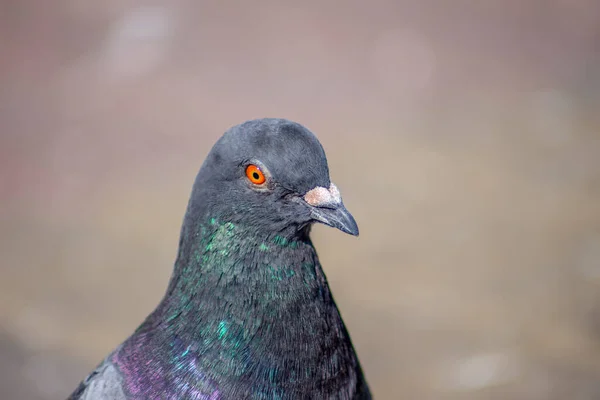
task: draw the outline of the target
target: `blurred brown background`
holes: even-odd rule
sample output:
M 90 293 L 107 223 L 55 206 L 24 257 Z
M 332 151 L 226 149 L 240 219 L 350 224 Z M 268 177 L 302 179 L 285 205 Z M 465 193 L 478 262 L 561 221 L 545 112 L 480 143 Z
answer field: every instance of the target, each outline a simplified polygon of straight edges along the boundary
M 318 135 L 327 150 L 332 174 L 362 230 L 359 240 L 319 225 L 313 236 L 340 307 L 348 325 L 377 399 L 600 399 L 600 3 L 594 0 L 386 1 L 223 2 L 219 1 L 51 1 L 15 0 L 0 2 L 0 399 L 63 399 L 102 357 L 130 333 L 163 296 L 176 252 L 180 225 L 193 179 L 211 145 L 229 127 L 247 119 L 266 116 L 286 117 L 303 123 Z

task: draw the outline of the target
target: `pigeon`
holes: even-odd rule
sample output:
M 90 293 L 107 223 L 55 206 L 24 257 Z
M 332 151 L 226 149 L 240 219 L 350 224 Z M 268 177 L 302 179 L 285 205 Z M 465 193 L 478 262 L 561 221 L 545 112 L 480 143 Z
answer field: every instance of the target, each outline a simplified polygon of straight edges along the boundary
M 331 181 L 325 151 L 316 136 L 304 126 L 286 119 L 264 118 L 245 122 L 227 130 L 210 151 L 195 180 L 183 221 L 174 269 L 166 293 L 159 304 L 130 337 L 117 347 L 82 381 L 69 398 L 73 400 L 108 399 L 114 400 L 135 399 L 153 400 L 164 399 L 222 400 L 235 399 L 371 399 L 371 394 L 349 334 L 335 302 L 309 234 L 313 223 L 323 223 L 357 237 L 359 233 L 357 223 L 344 205 L 338 189 Z

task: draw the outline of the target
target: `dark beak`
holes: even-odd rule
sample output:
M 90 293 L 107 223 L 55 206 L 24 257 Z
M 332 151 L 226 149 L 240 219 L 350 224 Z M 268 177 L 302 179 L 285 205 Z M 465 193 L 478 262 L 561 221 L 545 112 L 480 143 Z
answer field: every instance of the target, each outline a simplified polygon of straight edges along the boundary
M 324 224 L 338 229 L 354 236 L 359 236 L 359 228 L 354 218 L 341 202 L 337 205 L 316 207 L 312 207 L 311 211 L 311 215 L 313 219 Z

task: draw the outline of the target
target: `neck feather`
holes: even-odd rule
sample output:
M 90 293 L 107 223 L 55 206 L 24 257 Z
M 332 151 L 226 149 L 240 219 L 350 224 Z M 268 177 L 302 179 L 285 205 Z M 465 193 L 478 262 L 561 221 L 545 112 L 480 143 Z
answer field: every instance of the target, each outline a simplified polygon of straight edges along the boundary
M 191 230 L 184 227 L 174 273 L 163 301 L 116 355 L 116 361 L 126 369 L 129 362 L 144 360 L 145 365 L 169 365 L 199 372 L 189 375 L 186 382 L 163 382 L 159 384 L 196 387 L 202 382 L 215 390 L 227 379 L 238 375 L 236 390 L 255 392 L 259 389 L 272 394 L 284 387 L 301 398 L 328 390 L 337 393 L 354 390 L 360 370 L 353 348 L 326 281 L 313 246 L 307 235 L 291 238 L 275 235 L 263 235 L 241 226 L 212 219 Z M 127 386 L 131 388 L 144 387 L 149 393 L 160 382 L 140 381 L 136 378 Z M 163 349 L 157 354 L 143 354 L 142 348 L 148 347 Z
M 203 314 L 240 319 L 256 317 L 268 317 L 279 318 L 301 303 L 321 302 L 326 303 L 332 299 L 315 250 L 307 234 L 288 237 L 273 233 L 262 233 L 231 222 L 222 222 L 212 218 L 196 226 L 195 230 L 184 232 L 173 276 L 167 293 L 161 305 L 166 320 L 178 318 L 176 314 L 202 318 Z
M 192 230 L 184 231 L 174 272 L 167 293 L 158 308 L 149 318 L 145 325 L 157 326 L 189 343 L 205 343 L 209 341 L 219 341 L 227 347 L 252 342 L 253 346 L 262 343 L 265 352 L 276 351 L 293 359 L 308 355 L 303 351 L 306 344 L 319 340 L 340 339 L 346 334 L 344 326 L 330 291 L 315 250 L 307 234 L 289 238 L 278 234 L 262 234 L 244 226 L 210 218 Z M 290 347 L 292 337 L 296 345 Z M 284 348 L 277 348 L 280 343 Z

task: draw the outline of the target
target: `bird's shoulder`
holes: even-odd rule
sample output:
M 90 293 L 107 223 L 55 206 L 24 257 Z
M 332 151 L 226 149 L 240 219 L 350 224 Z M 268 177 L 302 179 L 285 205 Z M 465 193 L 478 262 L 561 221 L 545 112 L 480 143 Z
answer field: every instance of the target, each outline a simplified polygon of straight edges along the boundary
M 122 378 L 116 366 L 107 358 L 93 371 L 83 380 L 67 400 L 87 400 L 91 399 L 98 400 L 124 400 L 127 398 L 122 387 Z

